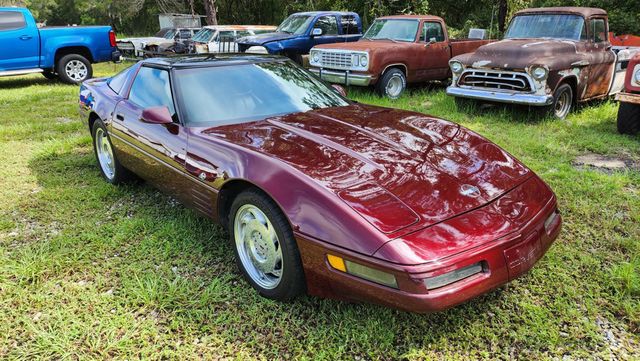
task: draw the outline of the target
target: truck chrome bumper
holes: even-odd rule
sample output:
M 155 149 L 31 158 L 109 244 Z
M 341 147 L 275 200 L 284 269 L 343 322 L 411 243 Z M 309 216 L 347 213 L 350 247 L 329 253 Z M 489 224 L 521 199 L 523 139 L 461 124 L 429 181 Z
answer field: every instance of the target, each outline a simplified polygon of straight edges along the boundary
M 460 97 L 478 100 L 516 104 L 539 106 L 545 106 L 553 104 L 553 96 L 549 95 L 543 95 L 527 94 L 515 92 L 494 91 L 465 88 L 449 86 L 446 91 L 447 94 L 451 96 Z
M 370 85 L 373 80 L 372 75 L 355 74 L 348 71 L 343 71 L 327 70 L 320 68 L 311 68 L 310 71 L 322 79 L 331 83 L 335 83 L 347 85 L 364 86 Z
M 640 105 L 640 94 L 627 93 L 623 92 L 621 93 L 616 94 L 615 99 L 615 100 L 626 103 L 636 104 Z

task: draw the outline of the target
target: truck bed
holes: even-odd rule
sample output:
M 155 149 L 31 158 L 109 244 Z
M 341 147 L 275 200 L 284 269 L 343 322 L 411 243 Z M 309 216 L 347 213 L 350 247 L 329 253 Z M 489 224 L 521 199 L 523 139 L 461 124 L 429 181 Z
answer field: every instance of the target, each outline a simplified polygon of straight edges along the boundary
M 496 40 L 489 40 L 467 39 L 450 39 L 452 57 L 459 55 L 468 53 L 473 52 L 479 47 L 495 41 Z

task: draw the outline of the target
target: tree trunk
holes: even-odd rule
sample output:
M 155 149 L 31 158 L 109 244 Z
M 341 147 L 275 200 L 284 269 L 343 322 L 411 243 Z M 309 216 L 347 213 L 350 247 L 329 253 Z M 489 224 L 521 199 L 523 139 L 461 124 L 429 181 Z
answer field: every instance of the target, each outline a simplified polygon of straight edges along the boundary
M 206 15 L 206 21 L 207 25 L 218 25 L 217 16 L 216 0 L 204 0 L 204 4 Z
M 508 1 L 506 0 L 499 0 L 499 7 L 498 22 L 499 30 L 501 34 L 504 33 L 506 24 L 506 20 L 508 12 Z

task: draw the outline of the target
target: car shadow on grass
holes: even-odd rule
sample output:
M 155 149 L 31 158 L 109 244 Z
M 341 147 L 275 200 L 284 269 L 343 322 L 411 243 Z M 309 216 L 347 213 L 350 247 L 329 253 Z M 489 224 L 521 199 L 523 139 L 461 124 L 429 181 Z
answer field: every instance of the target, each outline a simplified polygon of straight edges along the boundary
M 55 79 L 51 80 L 47 79 L 40 75 L 38 76 L 33 75 L 33 76 L 0 79 L 0 89 L 15 89 L 26 88 L 38 85 L 44 85 L 51 84 L 49 85 L 60 84 L 65 84 L 60 81 Z

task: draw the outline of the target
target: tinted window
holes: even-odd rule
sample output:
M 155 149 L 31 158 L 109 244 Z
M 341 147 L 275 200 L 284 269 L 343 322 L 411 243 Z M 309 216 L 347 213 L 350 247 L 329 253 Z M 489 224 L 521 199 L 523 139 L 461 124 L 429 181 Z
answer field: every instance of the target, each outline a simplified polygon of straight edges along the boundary
M 130 101 L 143 108 L 159 106 L 167 106 L 171 114 L 175 114 L 175 109 L 172 97 L 168 72 L 164 70 L 146 67 L 142 66 L 140 69 L 133 83 L 129 96 Z
M 111 78 L 108 82 L 109 87 L 115 92 L 119 94 L 122 94 L 124 84 L 125 84 L 133 67 L 129 67 Z
M 13 30 L 24 28 L 26 25 L 25 19 L 22 13 L 14 11 L 6 11 L 4 12 L 0 12 L 0 31 Z
M 318 18 L 313 28 L 318 28 L 322 29 L 322 35 L 337 35 L 338 33 L 337 21 L 335 16 L 325 16 Z
M 593 38 L 595 43 L 599 43 L 607 41 L 607 37 L 606 26 L 604 19 L 596 19 L 592 20 L 592 30 Z
M 344 35 L 357 34 L 359 33 L 358 24 L 356 19 L 355 16 L 350 15 L 346 15 L 341 17 L 341 22 L 342 32 Z
M 421 40 L 425 42 L 432 42 L 430 41 L 440 42 L 444 41 L 444 33 L 441 24 L 436 22 L 424 22 Z
M 307 71 L 290 62 L 263 62 L 254 64 L 219 66 L 176 70 L 174 74 L 176 92 L 180 94 L 179 100 L 186 124 L 193 126 L 213 126 L 246 122 L 264 119 L 273 116 L 308 111 L 314 109 L 349 105 L 348 101 L 341 97 L 334 89 L 330 88 Z

